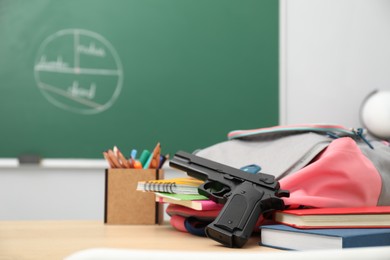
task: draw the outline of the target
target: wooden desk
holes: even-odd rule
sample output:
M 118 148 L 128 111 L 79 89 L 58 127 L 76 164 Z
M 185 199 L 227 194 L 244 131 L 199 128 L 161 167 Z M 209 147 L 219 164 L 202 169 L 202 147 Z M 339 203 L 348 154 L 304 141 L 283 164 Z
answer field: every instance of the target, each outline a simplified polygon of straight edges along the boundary
M 277 251 L 277 250 L 258 246 L 259 236 L 254 236 L 249 240 L 243 249 L 234 249 L 223 247 L 211 239 L 199 237 L 185 233 L 177 231 L 168 224 L 160 225 L 135 226 L 125 225 L 106 225 L 98 221 L 0 221 L 0 259 L 61 259 L 77 251 L 90 248 L 105 247 L 113 248 L 134 249 L 174 250 L 189 251 L 210 251 L 245 250 L 245 252 Z

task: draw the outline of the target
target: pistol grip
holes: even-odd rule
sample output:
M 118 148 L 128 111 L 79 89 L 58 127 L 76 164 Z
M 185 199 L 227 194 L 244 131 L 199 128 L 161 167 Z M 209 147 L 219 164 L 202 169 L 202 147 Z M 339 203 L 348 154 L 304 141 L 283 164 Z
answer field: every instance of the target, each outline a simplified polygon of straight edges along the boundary
M 261 199 L 265 193 L 256 189 L 245 187 L 240 187 L 240 189 L 230 196 L 224 207 L 216 219 L 212 223 L 207 226 L 205 231 L 207 236 L 229 247 L 242 247 L 247 241 L 251 235 L 254 227 L 262 209 L 261 204 Z M 246 186 L 251 186 L 248 182 Z

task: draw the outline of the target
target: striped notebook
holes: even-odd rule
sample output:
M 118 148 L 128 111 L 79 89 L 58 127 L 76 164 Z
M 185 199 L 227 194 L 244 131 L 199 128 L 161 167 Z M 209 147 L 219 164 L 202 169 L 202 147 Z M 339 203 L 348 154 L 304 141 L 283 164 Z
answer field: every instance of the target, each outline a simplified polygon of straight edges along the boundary
M 138 182 L 137 189 L 138 191 L 153 192 L 175 193 L 178 194 L 198 194 L 198 186 L 204 183 L 203 181 L 196 179 L 188 177 L 178 178 L 160 180 L 144 181 Z

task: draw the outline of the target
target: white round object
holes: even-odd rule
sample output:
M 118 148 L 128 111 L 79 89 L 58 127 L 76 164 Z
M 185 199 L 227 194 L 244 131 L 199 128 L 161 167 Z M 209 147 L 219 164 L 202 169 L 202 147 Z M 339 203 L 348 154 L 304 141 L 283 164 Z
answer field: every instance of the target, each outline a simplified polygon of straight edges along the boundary
M 380 138 L 386 139 L 390 138 L 390 91 L 377 91 L 367 98 L 362 107 L 361 116 L 362 122 L 365 127 L 372 134 Z

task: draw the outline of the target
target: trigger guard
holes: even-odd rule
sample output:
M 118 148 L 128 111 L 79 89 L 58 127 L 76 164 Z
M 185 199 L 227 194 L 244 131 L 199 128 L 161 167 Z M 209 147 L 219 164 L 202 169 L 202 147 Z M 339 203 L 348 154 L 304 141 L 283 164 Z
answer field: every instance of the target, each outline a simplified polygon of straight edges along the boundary
M 231 190 L 228 187 L 224 186 L 223 185 L 221 189 L 216 189 L 214 192 L 215 187 L 213 182 L 206 182 L 200 186 L 199 187 L 199 193 L 207 197 L 211 200 L 217 203 L 223 204 L 226 202 L 227 198 L 226 194 L 230 194 Z

